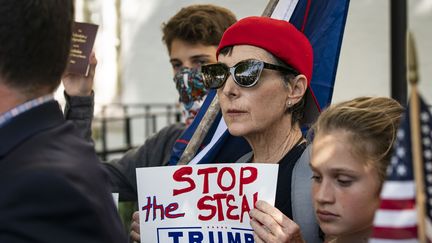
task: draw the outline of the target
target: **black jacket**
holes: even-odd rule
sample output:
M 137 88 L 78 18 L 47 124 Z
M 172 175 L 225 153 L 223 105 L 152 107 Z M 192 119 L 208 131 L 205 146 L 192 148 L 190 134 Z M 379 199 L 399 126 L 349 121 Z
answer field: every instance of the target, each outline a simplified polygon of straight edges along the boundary
M 82 138 L 73 124 L 64 120 L 63 115 L 57 102 L 51 101 L 19 115 L 0 129 L 0 242 L 34 242 L 99 243 L 120 243 L 127 242 L 126 235 L 113 202 L 108 183 L 107 177 L 100 164 L 92 145 Z

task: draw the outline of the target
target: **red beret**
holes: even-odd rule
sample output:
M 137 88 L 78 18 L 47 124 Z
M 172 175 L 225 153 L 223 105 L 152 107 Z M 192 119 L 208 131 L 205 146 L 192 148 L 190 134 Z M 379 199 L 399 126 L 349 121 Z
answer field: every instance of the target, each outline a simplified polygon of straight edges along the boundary
M 269 52 L 283 61 L 287 64 L 306 76 L 308 83 L 308 88 L 305 112 L 305 117 L 302 123 L 309 123 L 313 122 L 319 113 L 320 109 L 317 101 L 310 86 L 310 82 L 312 77 L 313 63 L 313 51 L 310 43 L 306 36 L 290 23 L 286 21 L 274 19 L 267 17 L 247 17 L 238 21 L 226 30 L 219 44 L 216 55 L 218 57 L 221 49 L 225 47 L 239 45 L 250 45 L 259 47 Z

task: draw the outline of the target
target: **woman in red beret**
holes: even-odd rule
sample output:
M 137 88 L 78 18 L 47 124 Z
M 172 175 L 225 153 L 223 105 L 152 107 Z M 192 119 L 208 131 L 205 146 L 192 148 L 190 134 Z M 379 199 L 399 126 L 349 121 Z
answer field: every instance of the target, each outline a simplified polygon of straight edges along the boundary
M 313 212 L 312 200 L 310 196 L 311 172 L 308 167 L 309 159 L 300 157 L 308 155 L 306 141 L 302 135 L 301 126 L 310 124 L 319 113 L 319 108 L 310 87 L 313 63 L 313 51 L 308 39 L 290 23 L 265 17 L 249 17 L 239 21 L 228 29 L 224 34 L 217 50 L 218 63 L 202 66 L 204 81 L 207 87 L 216 89 L 224 119 L 231 134 L 235 136 L 243 136 L 251 146 L 253 152 L 242 157 L 238 162 L 261 163 L 279 163 L 279 168 L 275 206 L 279 212 L 294 220 L 298 224 L 290 224 L 289 235 L 289 242 L 302 241 L 302 236 L 308 242 L 319 242 L 318 227 Z M 251 223 L 254 228 L 267 226 L 252 214 L 252 219 Z M 276 242 L 286 242 L 280 236 L 278 232 L 274 232 Z M 293 202 L 297 198 L 304 198 L 302 205 L 298 206 Z M 294 183 L 300 184 L 301 192 L 295 192 Z M 300 176 L 303 180 L 302 184 L 295 178 Z M 257 236 L 255 242 L 263 242 Z M 258 202 L 258 207 L 263 202 Z

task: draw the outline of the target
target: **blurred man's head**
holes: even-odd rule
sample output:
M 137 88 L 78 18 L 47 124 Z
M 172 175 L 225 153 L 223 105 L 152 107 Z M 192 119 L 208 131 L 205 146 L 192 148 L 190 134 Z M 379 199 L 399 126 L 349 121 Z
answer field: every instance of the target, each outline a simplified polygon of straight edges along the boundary
M 53 92 L 58 86 L 62 75 L 65 69 L 70 49 L 72 26 L 74 14 L 73 0 L 0 0 L 0 84 L 16 91 L 28 99 L 36 97 Z
M 219 42 L 223 35 L 224 31 L 236 21 L 235 15 L 229 10 L 222 7 L 211 5 L 191 5 L 191 6 L 183 8 L 166 23 L 162 25 L 163 35 L 163 40 L 167 47 L 174 75 L 174 81 L 180 96 L 179 100 L 183 105 L 186 123 L 190 123 L 198 111 L 207 93 L 207 89 L 203 86 L 200 70 L 201 65 L 212 63 L 216 63 L 216 52 Z

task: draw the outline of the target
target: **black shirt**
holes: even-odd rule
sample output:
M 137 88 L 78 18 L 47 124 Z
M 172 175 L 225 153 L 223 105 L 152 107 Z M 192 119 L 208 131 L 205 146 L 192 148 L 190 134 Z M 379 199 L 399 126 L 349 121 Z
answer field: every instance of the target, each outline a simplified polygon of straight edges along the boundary
M 294 167 L 296 163 L 299 159 L 303 153 L 307 146 L 306 142 L 302 142 L 303 138 L 301 138 L 297 144 L 278 162 L 279 166 L 278 171 L 277 187 L 276 190 L 275 207 L 277 208 L 284 214 L 291 219 L 293 219 L 292 212 L 291 194 L 292 188 L 292 175 Z M 252 157 L 253 157 L 252 152 L 247 154 L 243 157 L 239 159 L 236 163 L 251 163 Z
M 288 217 L 291 219 L 293 218 L 292 214 L 291 199 L 292 172 L 296 163 L 306 148 L 306 142 L 298 144 L 289 151 L 279 162 L 279 166 L 277 184 L 276 192 L 275 207 L 277 208 Z

